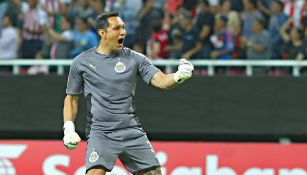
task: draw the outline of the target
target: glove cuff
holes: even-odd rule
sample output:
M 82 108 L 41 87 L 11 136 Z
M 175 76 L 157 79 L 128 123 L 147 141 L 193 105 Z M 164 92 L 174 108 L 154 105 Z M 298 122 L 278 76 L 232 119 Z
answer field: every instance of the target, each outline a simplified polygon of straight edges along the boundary
M 66 121 L 64 124 L 63 128 L 64 130 L 64 134 L 68 133 L 69 132 L 75 132 L 75 126 L 73 122 L 71 121 Z
M 174 72 L 174 81 L 177 83 L 182 83 L 183 81 L 181 78 L 179 72 L 178 74 L 178 70 L 175 74 Z

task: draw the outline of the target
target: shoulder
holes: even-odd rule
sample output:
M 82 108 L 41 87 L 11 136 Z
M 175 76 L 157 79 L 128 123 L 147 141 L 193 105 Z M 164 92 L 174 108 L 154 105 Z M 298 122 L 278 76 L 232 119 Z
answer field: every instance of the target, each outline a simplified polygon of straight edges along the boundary
M 5 29 L 3 29 L 2 33 L 4 34 L 0 36 L 1 39 L 1 37 L 10 38 L 14 38 L 19 36 L 17 36 L 18 34 L 15 28 L 11 27 Z
M 123 53 L 128 54 L 126 55 L 132 56 L 132 57 L 137 59 L 147 57 L 141 53 L 138 52 L 128 48 L 124 48 L 123 51 Z
M 125 56 L 129 57 L 129 58 L 134 60 L 139 63 L 145 61 L 145 60 L 149 60 L 144 54 L 140 53 L 129 48 L 123 48 L 122 52 L 120 53 L 123 54 Z
M 75 57 L 73 62 L 79 62 L 79 63 L 83 62 L 94 55 L 95 51 L 95 47 L 91 48 L 81 53 L 77 56 Z
M 123 56 L 131 56 L 132 52 L 136 52 L 131 49 L 126 47 L 125 47 L 121 50 L 120 54 Z

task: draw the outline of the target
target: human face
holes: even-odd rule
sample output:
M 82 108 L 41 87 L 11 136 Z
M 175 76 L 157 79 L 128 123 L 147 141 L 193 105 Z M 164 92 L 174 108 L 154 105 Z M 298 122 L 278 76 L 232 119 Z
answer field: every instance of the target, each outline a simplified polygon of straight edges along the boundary
M 243 0 L 243 3 L 244 9 L 248 11 L 252 9 L 252 6 L 249 0 Z
M 102 28 L 99 32 L 100 37 L 101 36 L 102 43 L 104 46 L 105 47 L 112 52 L 114 52 L 118 51 L 122 49 L 124 45 L 124 41 L 126 34 L 125 25 L 121 18 L 119 17 L 110 17 L 109 19 L 108 17 L 109 26 L 105 32 Z
M 226 0 L 228 1 L 224 1 L 222 5 L 222 10 L 225 11 L 229 11 L 231 9 L 231 5 L 230 1 Z
M 271 8 L 273 13 L 275 13 L 275 14 L 280 12 L 282 10 L 278 2 L 273 1 L 272 3 L 272 7 Z
M 38 3 L 37 0 L 29 0 L 28 3 L 30 8 L 32 9 L 36 8 Z
M 61 28 L 62 30 L 66 30 L 70 28 L 71 25 L 70 24 L 64 16 L 61 21 Z
M 225 26 L 224 22 L 220 19 L 218 18 L 219 17 L 215 18 L 215 29 L 218 30 L 222 30 Z
M 254 21 L 253 25 L 252 30 L 253 33 L 257 33 L 261 32 L 262 28 L 262 26 L 258 21 Z
M 6 16 L 3 18 L 3 22 L 2 20 L 3 27 L 7 27 L 10 26 L 11 22 L 10 24 L 10 20 L 9 17 Z
M 87 24 L 81 19 L 77 18 L 76 21 L 75 25 L 76 23 L 76 29 L 80 32 L 82 33 L 87 31 L 88 29 Z

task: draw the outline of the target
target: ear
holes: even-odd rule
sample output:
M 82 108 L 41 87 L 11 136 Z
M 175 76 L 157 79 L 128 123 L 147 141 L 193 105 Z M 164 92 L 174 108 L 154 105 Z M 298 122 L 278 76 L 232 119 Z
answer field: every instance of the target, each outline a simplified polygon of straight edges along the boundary
M 106 31 L 102 29 L 100 29 L 99 28 L 98 33 L 102 39 L 103 38 L 106 36 Z

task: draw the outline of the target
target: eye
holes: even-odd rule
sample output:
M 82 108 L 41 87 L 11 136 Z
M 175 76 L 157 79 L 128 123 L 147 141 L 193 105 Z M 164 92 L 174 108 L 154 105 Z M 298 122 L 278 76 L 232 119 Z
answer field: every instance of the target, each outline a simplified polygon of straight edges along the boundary
M 119 27 L 117 26 L 118 27 L 114 27 L 113 30 L 119 30 Z

